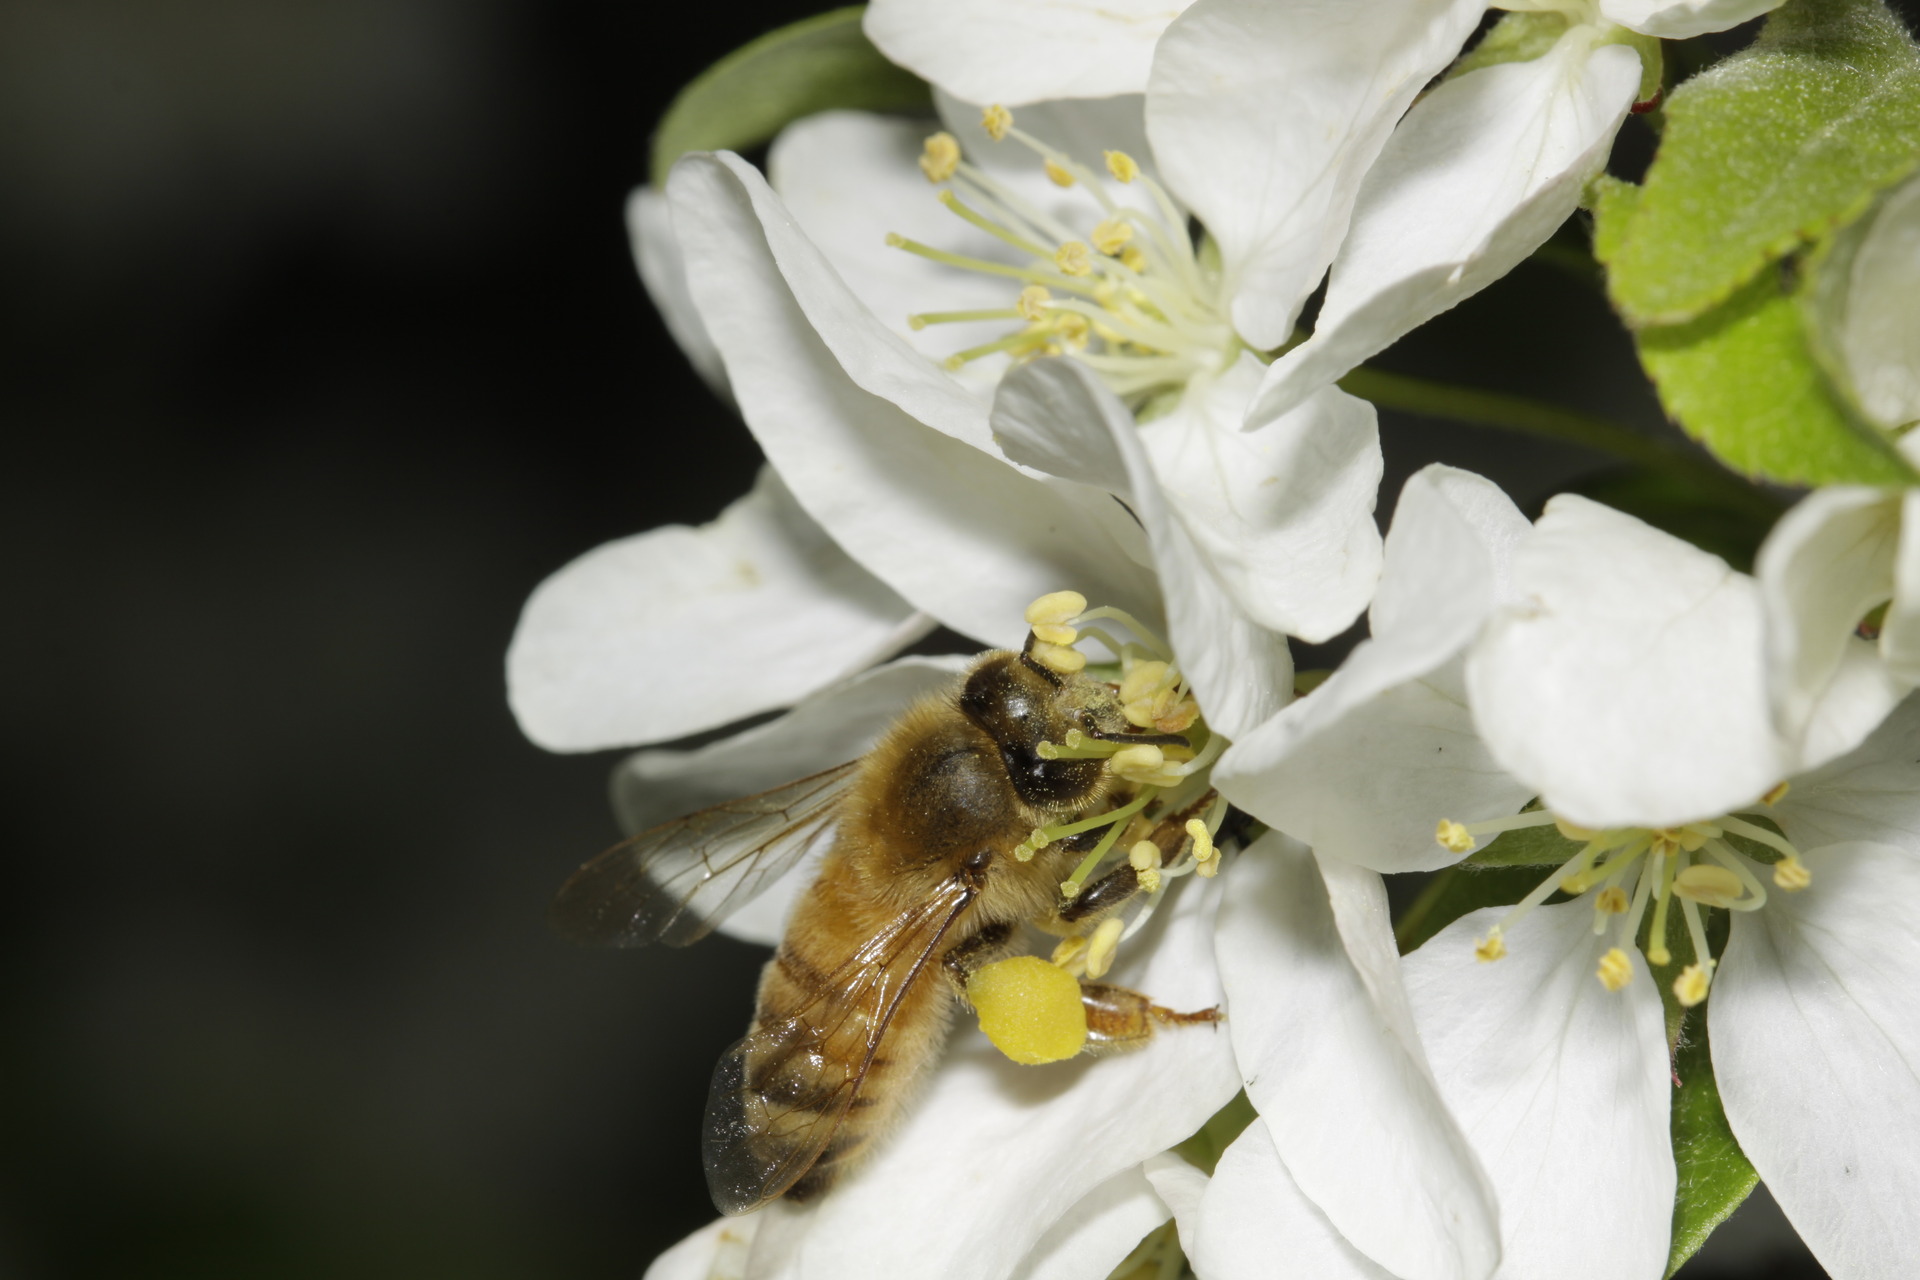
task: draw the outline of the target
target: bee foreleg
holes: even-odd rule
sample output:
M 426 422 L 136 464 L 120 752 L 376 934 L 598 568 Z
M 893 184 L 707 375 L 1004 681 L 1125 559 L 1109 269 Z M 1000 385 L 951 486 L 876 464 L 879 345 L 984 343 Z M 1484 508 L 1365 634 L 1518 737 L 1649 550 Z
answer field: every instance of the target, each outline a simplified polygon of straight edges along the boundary
M 969 977 L 1008 945 L 1013 933 L 1012 925 L 1005 921 L 987 925 L 949 949 L 943 957 L 943 966 L 963 994 Z
M 1072 924 L 1103 914 L 1131 898 L 1140 888 L 1139 874 L 1130 863 L 1123 862 L 1082 890 L 1076 897 L 1060 906 L 1055 913 L 1055 918 L 1061 923 Z
M 1097 1054 L 1137 1048 L 1151 1039 L 1157 1026 L 1220 1022 L 1222 1015 L 1217 1007 L 1186 1014 L 1154 1004 L 1145 994 L 1124 987 L 1085 981 L 1081 982 L 1082 1004 L 1087 1017 L 1088 1040 L 1084 1052 Z

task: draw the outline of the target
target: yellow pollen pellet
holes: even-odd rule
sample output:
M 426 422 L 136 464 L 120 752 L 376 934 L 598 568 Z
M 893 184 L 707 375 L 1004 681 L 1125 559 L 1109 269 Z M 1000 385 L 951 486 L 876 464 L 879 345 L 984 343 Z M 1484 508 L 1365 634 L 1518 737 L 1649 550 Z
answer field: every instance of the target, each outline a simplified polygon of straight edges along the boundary
M 1797 856 L 1787 856 L 1775 864 L 1772 877 L 1776 886 L 1787 892 L 1796 892 L 1806 889 L 1811 883 L 1811 872 Z
M 1085 654 L 1074 648 L 1038 641 L 1032 646 L 1031 655 L 1036 662 L 1059 674 L 1074 674 L 1086 667 L 1087 659 Z
M 1132 238 L 1134 233 L 1131 225 L 1121 218 L 1109 218 L 1095 225 L 1090 237 L 1095 248 L 1107 256 L 1117 256 Z
M 1040 641 L 1059 646 L 1071 645 L 1078 637 L 1078 630 L 1072 627 L 1051 623 L 1041 623 L 1032 626 L 1032 632 Z
M 1140 170 L 1138 163 L 1126 152 L 1108 149 L 1104 154 L 1106 165 L 1113 177 L 1122 183 L 1130 183 L 1139 176 Z
M 984 129 L 992 140 L 999 141 L 1005 138 L 1013 123 L 1013 114 L 1007 109 L 997 103 L 984 109 L 981 122 Z
M 1116 916 L 1101 922 L 1093 934 L 1089 943 L 1087 955 L 1087 973 L 1090 978 L 1100 978 L 1110 969 L 1115 958 L 1120 937 L 1125 927 L 1125 922 Z
M 1594 905 L 1597 912 L 1610 915 L 1625 914 L 1629 905 L 1629 899 L 1625 890 L 1616 885 L 1603 890 L 1596 896 Z
M 1707 865 L 1693 865 L 1683 869 L 1674 877 L 1673 892 L 1678 896 L 1713 907 L 1726 907 L 1743 897 L 1743 883 L 1735 873 L 1721 866 Z
M 1088 601 L 1084 595 L 1076 591 L 1065 590 L 1048 593 L 1034 600 L 1026 609 L 1023 618 L 1030 626 L 1047 623 L 1063 623 L 1086 611 Z
M 1051 292 L 1042 285 L 1029 285 L 1022 290 L 1016 301 L 1016 310 L 1021 317 L 1031 323 L 1038 323 L 1046 317 L 1047 312 L 1045 304 L 1051 299 Z M 1079 593 L 1053 593 L 1057 595 L 1076 595 Z M 1085 597 L 1080 597 L 1083 608 Z M 1070 613 L 1062 616 L 1070 617 L 1075 615 Z
M 969 977 L 966 986 L 968 999 L 978 1015 L 982 1031 L 1001 1053 L 1016 1062 L 1031 1065 L 1068 1059 L 1079 1053 L 1087 1040 L 1086 1016 L 1078 979 L 1063 968 L 1034 956 L 1018 956 L 984 966 Z
M 1632 981 L 1633 970 L 1630 958 L 1623 949 L 1616 947 L 1608 950 L 1601 958 L 1596 975 L 1603 987 L 1610 992 L 1619 992 Z
M 1129 269 L 1138 274 L 1146 271 L 1148 264 L 1147 254 L 1138 246 L 1128 245 L 1119 256 L 1121 262 Z
M 1475 841 L 1464 825 L 1449 819 L 1442 819 L 1438 824 L 1436 830 L 1436 842 L 1453 853 L 1465 854 L 1473 849 Z
M 1700 963 L 1688 965 L 1672 985 L 1673 994 L 1683 1007 L 1691 1008 L 1701 1003 L 1707 996 L 1710 984 L 1709 970 Z
M 1088 246 L 1083 242 L 1075 240 L 1063 243 L 1054 255 L 1054 263 L 1065 275 L 1076 277 L 1092 274 L 1092 255 Z
M 1788 793 L 1790 786 L 1788 781 L 1783 780 L 1768 791 L 1761 798 L 1761 802 L 1770 807 L 1774 805 Z
M 925 139 L 922 153 L 919 159 L 919 167 L 930 182 L 939 183 L 947 181 L 954 176 L 961 157 L 960 145 L 952 135 L 943 131 L 934 134 Z
M 1048 178 L 1056 185 L 1063 188 L 1071 187 L 1076 180 L 1073 174 L 1049 156 L 1044 162 L 1044 170 Z
M 1477 941 L 1474 951 L 1477 960 L 1481 962 L 1492 962 L 1504 957 L 1507 953 L 1501 930 L 1495 925 L 1485 937 Z

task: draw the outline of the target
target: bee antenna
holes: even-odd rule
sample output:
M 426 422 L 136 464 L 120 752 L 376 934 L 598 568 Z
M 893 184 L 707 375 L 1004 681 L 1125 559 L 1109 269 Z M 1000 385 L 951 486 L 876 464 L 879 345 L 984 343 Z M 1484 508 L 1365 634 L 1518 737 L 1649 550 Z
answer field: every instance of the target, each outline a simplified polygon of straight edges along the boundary
M 1085 737 L 1105 741 L 1137 745 L 1171 745 L 1183 747 L 1191 747 L 1190 739 L 1182 735 L 1167 733 L 1143 733 L 1109 732 L 1091 728 L 1081 730 Z
M 1064 687 L 1064 682 L 1061 676 L 1041 663 L 1032 656 L 1033 647 L 1037 642 L 1037 638 L 1033 632 L 1029 631 L 1024 645 L 1019 654 L 1020 661 L 1027 667 L 1038 674 L 1052 686 L 1056 688 Z

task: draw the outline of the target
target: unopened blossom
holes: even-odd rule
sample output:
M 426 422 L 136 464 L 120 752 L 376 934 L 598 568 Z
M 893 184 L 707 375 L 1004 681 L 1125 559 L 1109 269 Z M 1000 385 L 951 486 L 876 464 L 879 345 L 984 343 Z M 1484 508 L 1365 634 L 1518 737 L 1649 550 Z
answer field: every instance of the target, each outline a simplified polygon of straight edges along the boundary
M 1836 685 L 1851 688 L 1857 697 L 1889 704 L 1920 683 L 1920 487 L 1889 488 L 1843 485 L 1816 490 L 1783 517 L 1762 547 L 1755 565 L 1768 609 L 1769 673 L 1777 725 L 1792 738 L 1805 736 L 1813 707 Z M 1840 388 L 1872 426 L 1899 436 L 1910 465 L 1920 466 L 1920 438 L 1910 433 L 1920 414 L 1920 181 L 1910 180 L 1834 241 L 1821 267 L 1814 292 L 1815 337 Z

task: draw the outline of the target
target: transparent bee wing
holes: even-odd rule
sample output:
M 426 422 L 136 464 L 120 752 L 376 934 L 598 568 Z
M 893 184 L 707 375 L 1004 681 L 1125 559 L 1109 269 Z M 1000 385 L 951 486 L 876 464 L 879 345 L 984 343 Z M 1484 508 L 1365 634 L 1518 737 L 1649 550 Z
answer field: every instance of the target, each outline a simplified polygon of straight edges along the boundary
M 646 830 L 586 863 L 562 886 L 548 914 L 554 928 L 569 940 L 600 945 L 639 946 L 658 940 L 680 947 L 699 940 L 817 847 L 831 840 L 839 803 L 853 781 L 857 760 L 765 792 L 716 805 Z
M 855 1102 L 882 1040 L 905 995 L 921 977 L 953 925 L 978 891 L 957 876 L 920 904 L 904 912 L 823 980 L 810 999 L 785 1017 L 748 1035 L 723 1054 L 714 1074 L 704 1123 L 703 1156 L 713 1202 L 726 1215 L 746 1213 L 790 1190 L 824 1156 L 833 1160 L 832 1140 Z

